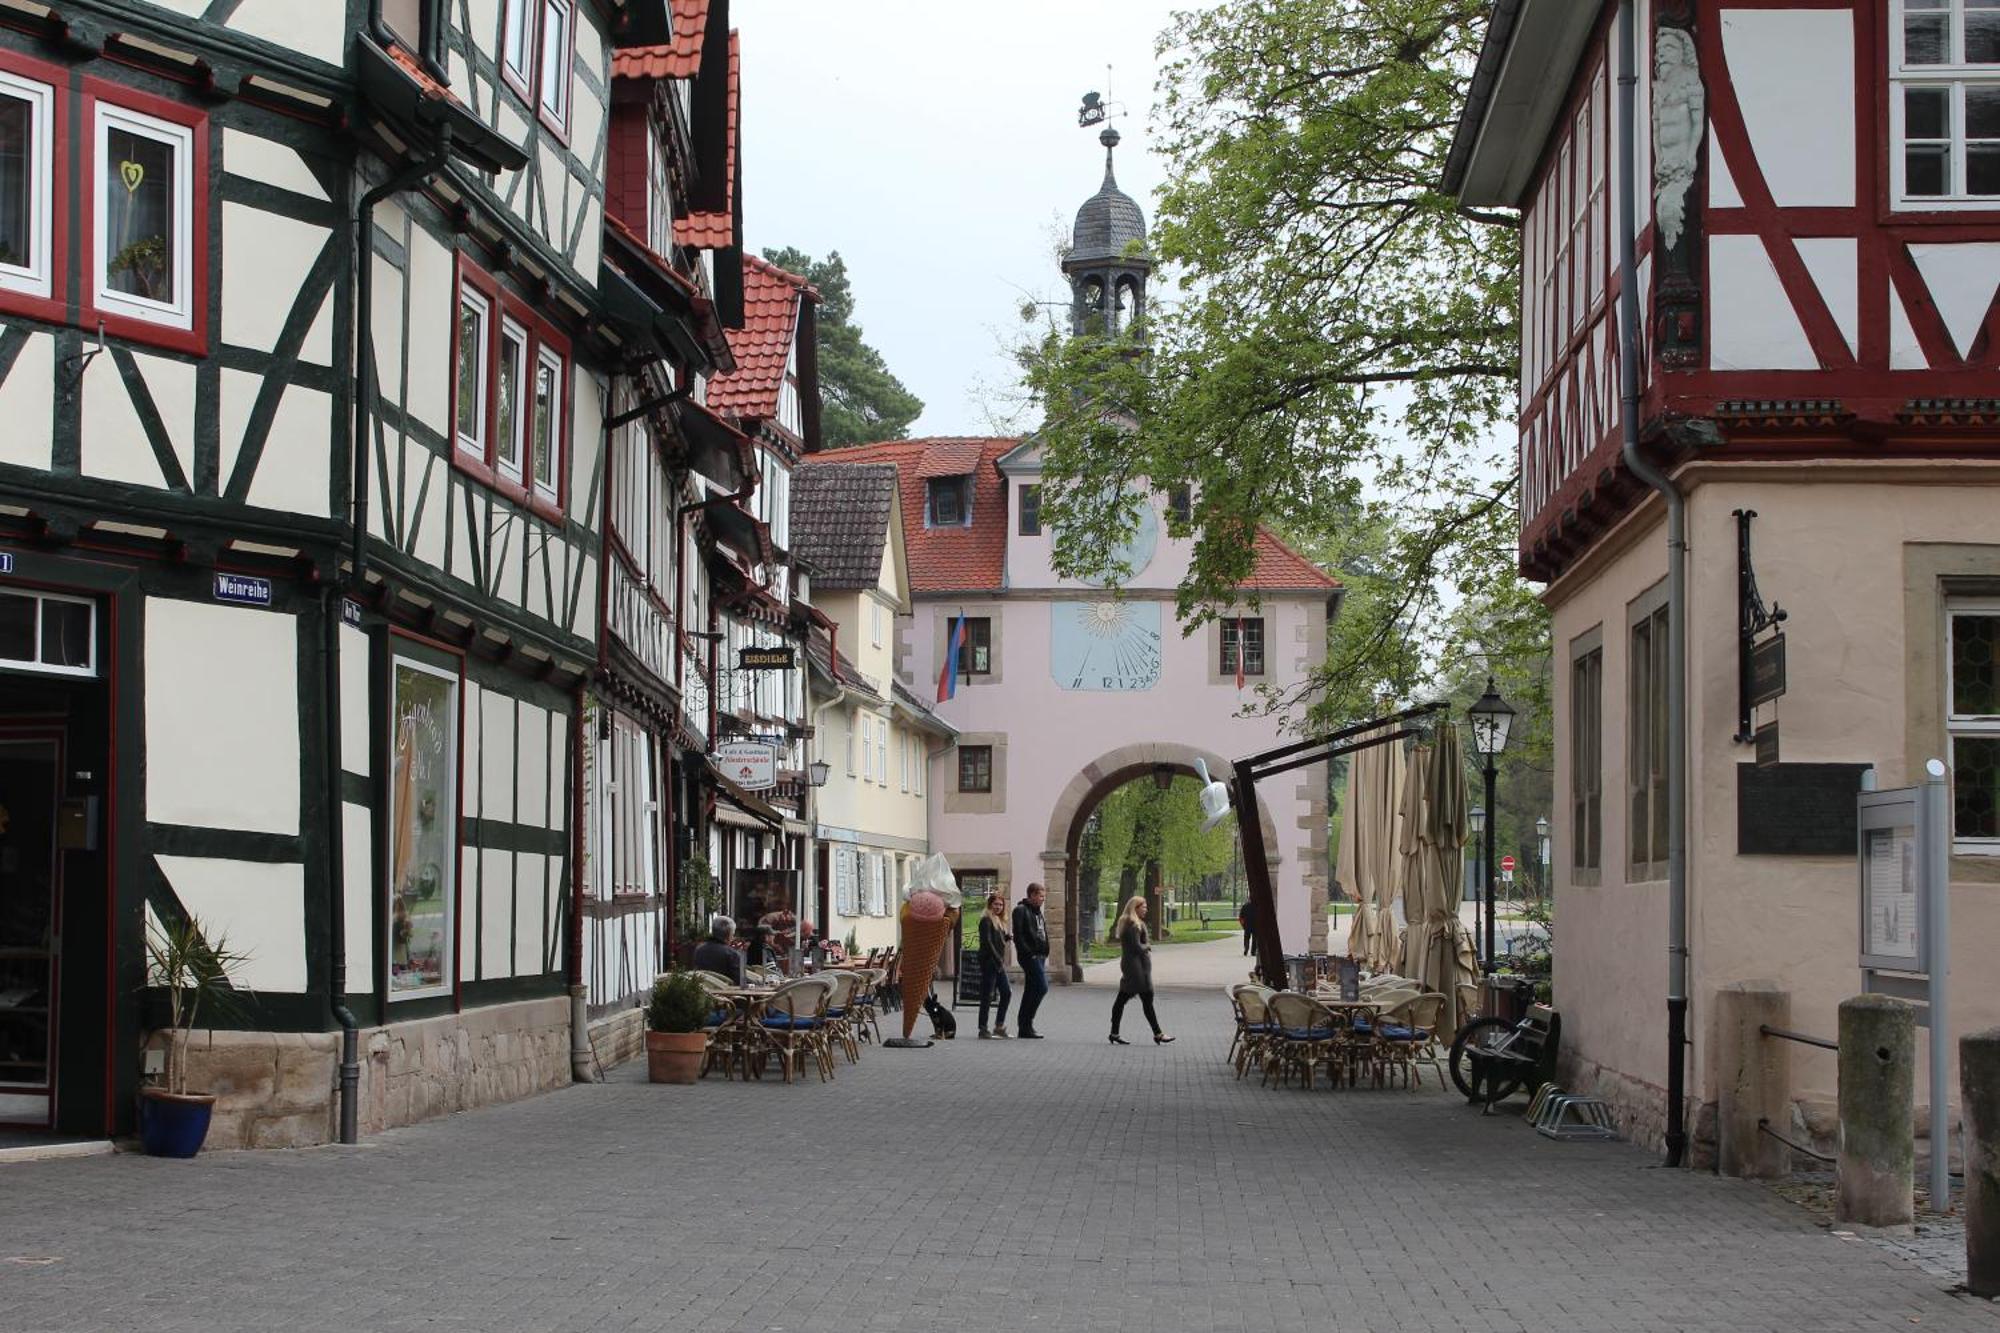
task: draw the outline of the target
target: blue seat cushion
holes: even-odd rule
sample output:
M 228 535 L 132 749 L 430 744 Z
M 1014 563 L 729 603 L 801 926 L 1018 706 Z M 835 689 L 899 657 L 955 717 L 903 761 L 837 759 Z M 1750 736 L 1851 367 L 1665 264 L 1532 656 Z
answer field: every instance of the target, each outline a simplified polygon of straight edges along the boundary
M 847 1011 L 846 1007 L 836 1007 L 827 1009 L 826 1017 L 830 1019 L 838 1019 L 842 1018 L 846 1015 Z
M 734 1010 L 713 1010 L 706 1016 L 705 1025 L 713 1027 L 725 1025 L 734 1017 Z
M 1284 1028 L 1284 1037 L 1296 1041 L 1318 1041 L 1331 1040 L 1336 1031 L 1330 1027 L 1298 1028 Z
M 819 1026 L 819 1019 L 807 1016 L 769 1015 L 760 1020 L 763 1027 L 776 1030 L 810 1030 Z
M 1430 1036 L 1429 1030 L 1419 1028 L 1415 1029 L 1400 1025 L 1387 1025 L 1381 1031 L 1381 1035 L 1387 1039 L 1395 1041 L 1408 1041 L 1427 1040 Z
M 1351 1030 L 1358 1035 L 1371 1035 L 1374 1030 L 1372 1024 L 1366 1020 L 1356 1020 L 1351 1025 Z
M 1268 1023 L 1250 1023 L 1245 1026 L 1245 1032 L 1256 1034 L 1267 1034 L 1274 1030 L 1273 1025 Z

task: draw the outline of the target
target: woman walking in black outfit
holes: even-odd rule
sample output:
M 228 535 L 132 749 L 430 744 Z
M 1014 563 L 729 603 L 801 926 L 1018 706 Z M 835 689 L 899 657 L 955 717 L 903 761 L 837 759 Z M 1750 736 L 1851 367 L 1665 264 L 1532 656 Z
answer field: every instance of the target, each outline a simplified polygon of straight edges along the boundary
M 981 1039 L 991 1037 L 1008 1038 L 1005 1024 L 1011 997 L 1011 984 L 1005 970 L 1005 949 L 1010 937 L 1004 927 L 1004 898 L 997 892 L 990 895 L 978 926 L 981 987 L 978 1035 Z M 999 995 L 997 1022 L 989 1032 L 987 1018 L 996 987 Z
M 1155 1010 L 1152 983 L 1150 951 L 1146 923 L 1148 908 L 1143 896 L 1135 895 L 1127 901 L 1114 926 L 1113 933 L 1121 948 L 1121 985 L 1112 1009 L 1110 1039 L 1113 1044 L 1128 1044 L 1119 1034 L 1120 1021 L 1126 1005 L 1134 996 L 1138 997 L 1156 1044 L 1168 1044 L 1176 1039 L 1162 1032 Z

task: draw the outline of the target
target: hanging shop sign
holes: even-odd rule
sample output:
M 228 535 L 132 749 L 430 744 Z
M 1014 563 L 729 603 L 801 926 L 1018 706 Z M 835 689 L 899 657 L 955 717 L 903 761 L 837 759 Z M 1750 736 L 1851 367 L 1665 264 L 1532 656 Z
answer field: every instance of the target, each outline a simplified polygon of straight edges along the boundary
M 716 746 L 713 760 L 718 772 L 746 791 L 768 789 L 776 785 L 776 748 L 763 743 L 754 741 L 730 741 Z
M 1776 629 L 1789 616 L 1775 601 L 1766 607 L 1758 588 L 1751 555 L 1751 523 L 1757 515 L 1753 509 L 1734 510 L 1738 533 L 1738 592 L 1739 610 L 1738 665 L 1739 723 L 1735 741 L 1747 744 L 1757 740 L 1752 716 L 1756 706 L 1774 701 L 1786 692 L 1784 634 Z M 1774 631 L 1769 639 L 1758 639 L 1767 631 Z
M 1780 762 L 1779 725 L 1775 720 L 1757 727 L 1754 736 L 1756 768 L 1761 769 L 1775 768 Z
M 214 574 L 213 593 L 214 600 L 245 605 L 269 606 L 274 595 L 270 579 L 222 572 Z
M 784 670 L 792 669 L 794 665 L 793 649 L 789 646 L 742 648 L 738 650 L 737 669 L 744 671 Z

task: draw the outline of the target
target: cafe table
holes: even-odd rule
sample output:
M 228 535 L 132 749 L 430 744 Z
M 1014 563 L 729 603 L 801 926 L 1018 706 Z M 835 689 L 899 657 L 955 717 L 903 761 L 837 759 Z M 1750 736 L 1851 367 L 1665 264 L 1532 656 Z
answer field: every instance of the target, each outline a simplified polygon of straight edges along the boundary
M 727 1027 L 734 1029 L 734 1059 L 739 1073 L 746 1081 L 750 1077 L 749 1056 L 754 1034 L 754 1016 L 760 1004 L 775 992 L 776 987 L 756 986 L 728 987 L 712 987 L 708 992 L 710 999 L 728 1001 L 736 1011 Z

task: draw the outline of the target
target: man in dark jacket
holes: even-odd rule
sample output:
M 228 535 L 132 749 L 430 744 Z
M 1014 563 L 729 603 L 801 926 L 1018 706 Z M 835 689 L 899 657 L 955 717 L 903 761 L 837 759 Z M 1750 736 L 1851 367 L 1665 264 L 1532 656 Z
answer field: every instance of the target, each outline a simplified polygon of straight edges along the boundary
M 737 987 L 745 983 L 745 956 L 727 943 L 735 929 L 735 921 L 719 913 L 711 917 L 709 937 L 694 948 L 692 960 L 695 969 L 715 972 L 728 977 Z
M 1027 888 L 1024 900 L 1014 908 L 1011 920 L 1014 948 L 1024 974 L 1023 995 L 1018 1018 L 1018 1037 L 1024 1039 L 1039 1039 L 1042 1035 L 1035 1028 L 1035 1018 L 1040 1004 L 1048 989 L 1046 962 L 1049 952 L 1047 928 L 1042 908 L 1047 893 L 1044 885 L 1032 882 Z

